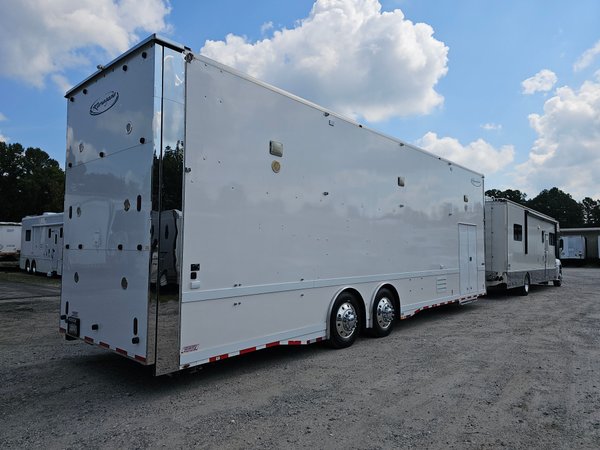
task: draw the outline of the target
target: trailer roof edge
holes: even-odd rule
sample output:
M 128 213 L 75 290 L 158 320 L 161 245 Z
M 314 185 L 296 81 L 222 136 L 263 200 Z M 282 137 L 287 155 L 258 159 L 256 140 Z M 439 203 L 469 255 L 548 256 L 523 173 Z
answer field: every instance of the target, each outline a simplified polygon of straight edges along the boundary
M 177 51 L 191 50 L 188 47 L 157 34 L 153 34 L 151 35 L 134 46 L 108 63 L 103 66 L 91 75 L 70 89 L 65 93 L 64 97 L 68 98 L 71 94 L 96 77 L 101 73 L 114 65 L 119 61 L 151 42 L 155 42 Z

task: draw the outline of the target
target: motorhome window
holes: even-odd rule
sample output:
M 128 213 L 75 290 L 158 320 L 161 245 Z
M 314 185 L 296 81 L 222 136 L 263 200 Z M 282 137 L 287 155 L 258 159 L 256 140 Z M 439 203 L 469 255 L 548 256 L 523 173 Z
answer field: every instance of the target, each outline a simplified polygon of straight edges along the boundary
M 31 230 L 26 230 L 25 239 L 27 241 L 31 241 Z
M 514 224 L 513 234 L 514 236 L 514 240 L 517 241 L 522 241 L 523 237 L 523 229 L 522 225 L 518 224 Z
M 51 236 L 51 229 L 48 229 L 48 237 L 50 240 Z
M 564 246 L 563 244 L 563 240 L 562 237 L 559 241 L 559 248 L 562 250 Z
M 550 232 L 549 235 L 549 245 L 554 246 L 556 246 L 556 237 L 555 233 Z
M 54 240 L 54 244 L 57 244 L 57 236 L 55 233 Z
M 545 232 L 546 231 L 542 230 L 541 235 L 541 242 L 544 243 L 545 241 Z
M 61 226 L 60 231 L 60 238 L 63 238 L 63 229 Z

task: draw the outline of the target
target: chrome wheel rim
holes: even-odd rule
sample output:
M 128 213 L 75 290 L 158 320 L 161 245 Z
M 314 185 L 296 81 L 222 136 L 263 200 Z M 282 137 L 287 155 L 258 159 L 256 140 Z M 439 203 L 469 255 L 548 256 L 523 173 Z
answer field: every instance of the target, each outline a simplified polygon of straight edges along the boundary
M 351 303 L 347 302 L 341 304 L 336 313 L 336 329 L 339 336 L 345 339 L 350 338 L 356 331 L 358 323 L 358 320 L 355 308 Z
M 377 303 L 376 312 L 376 319 L 378 324 L 380 328 L 385 330 L 390 327 L 393 321 L 394 317 L 394 310 L 392 302 L 386 297 L 382 297 Z

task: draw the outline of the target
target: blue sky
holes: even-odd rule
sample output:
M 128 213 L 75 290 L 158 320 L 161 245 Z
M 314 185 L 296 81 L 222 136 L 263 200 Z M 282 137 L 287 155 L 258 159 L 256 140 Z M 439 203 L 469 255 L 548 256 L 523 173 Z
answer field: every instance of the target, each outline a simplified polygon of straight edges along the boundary
M 557 186 L 581 200 L 585 195 L 600 200 L 600 2 L 593 0 L 563 1 L 541 0 L 524 1 L 342 0 L 246 0 L 192 1 L 81 0 L 77 2 L 26 1 L 0 3 L 0 27 L 4 34 L 0 47 L 0 139 L 40 147 L 64 165 L 66 122 L 65 90 L 91 74 L 97 64 L 105 63 L 155 31 L 206 55 L 382 131 L 425 148 L 485 174 L 487 188 L 520 189 L 533 198 L 540 190 Z

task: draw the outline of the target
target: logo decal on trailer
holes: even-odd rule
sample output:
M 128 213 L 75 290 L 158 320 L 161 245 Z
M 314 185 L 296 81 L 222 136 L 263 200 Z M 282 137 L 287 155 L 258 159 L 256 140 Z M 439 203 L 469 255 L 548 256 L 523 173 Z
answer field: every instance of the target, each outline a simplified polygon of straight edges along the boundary
M 193 352 L 198 350 L 199 346 L 199 344 L 196 344 L 192 345 L 184 346 L 181 352 L 182 354 L 185 353 Z
M 90 115 L 99 115 L 105 112 L 114 106 L 117 102 L 119 98 L 119 93 L 115 91 L 110 91 L 105 94 L 92 103 L 89 111 Z

